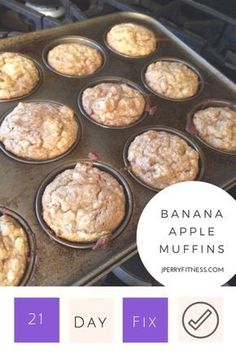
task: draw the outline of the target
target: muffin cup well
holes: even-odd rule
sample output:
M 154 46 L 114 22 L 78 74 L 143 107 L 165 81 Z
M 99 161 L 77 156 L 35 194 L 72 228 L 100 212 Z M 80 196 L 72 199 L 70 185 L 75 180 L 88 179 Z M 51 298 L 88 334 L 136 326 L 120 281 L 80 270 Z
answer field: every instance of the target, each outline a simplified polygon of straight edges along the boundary
M 163 57 L 159 58 L 157 57 L 156 59 L 151 61 L 145 66 L 141 72 L 141 78 L 144 85 L 148 90 L 156 96 L 157 96 L 166 100 L 178 102 L 184 102 L 195 99 L 196 98 L 203 92 L 204 87 L 204 83 L 203 78 L 200 72 L 193 66 L 189 63 L 185 61 L 178 58 L 172 57 L 174 58 L 168 57 Z M 199 84 L 198 86 L 198 90 L 196 94 L 190 97 L 180 99 L 168 97 L 159 93 L 158 93 L 151 88 L 146 81 L 145 76 L 147 69 L 152 63 L 158 62 L 159 61 L 164 61 L 181 63 L 185 65 L 195 73 L 198 77 Z
M 16 220 L 23 229 L 24 230 L 27 237 L 28 242 L 29 250 L 27 265 L 25 269 L 25 271 L 18 285 L 19 286 L 26 286 L 30 279 L 32 275 L 36 261 L 36 243 L 35 236 L 30 227 L 27 223 L 20 215 L 4 206 L 0 205 L 0 216 L 5 215 L 7 215 L 11 217 Z
M 27 55 L 19 53 L 16 53 L 19 55 L 28 59 L 33 62 L 38 72 L 39 76 L 39 80 L 33 89 L 28 93 L 22 96 L 15 97 L 8 99 L 0 99 L 0 103 L 6 103 L 14 101 L 21 100 L 30 96 L 34 94 L 40 87 L 43 81 L 43 70 L 41 66 L 36 60 L 32 58 Z
M 40 225 L 46 234 L 51 238 L 57 242 L 70 248 L 85 249 L 93 248 L 96 242 L 74 242 L 58 237 L 55 233 L 47 224 L 43 218 L 43 214 L 42 199 L 45 189 L 55 178 L 59 174 L 63 172 L 68 169 L 73 169 L 76 165 L 77 162 L 81 162 L 90 163 L 95 167 L 113 176 L 123 187 L 126 199 L 126 211 L 125 216 L 123 220 L 116 230 L 112 234 L 112 241 L 121 234 L 128 224 L 132 214 L 133 208 L 133 198 L 132 193 L 128 184 L 124 177 L 117 171 L 108 165 L 104 163 L 99 162 L 95 162 L 87 159 L 81 159 L 76 161 L 72 161 L 61 166 L 57 168 L 53 171 L 43 180 L 38 189 L 35 200 L 35 209 L 37 218 Z
M 130 60 L 145 59 L 150 56 L 156 54 L 157 48 L 158 50 L 158 45 L 159 45 L 157 37 L 156 38 L 156 47 L 154 51 L 146 55 L 140 56 L 132 56 L 125 54 L 122 53 L 111 47 L 107 40 L 107 36 L 110 31 L 115 25 L 115 24 L 112 26 L 104 33 L 103 38 L 105 44 L 108 49 L 117 55 L 121 57 L 123 57 Z M 153 32 L 154 34 L 154 30 L 149 27 L 148 27 L 142 23 L 134 21 L 132 21 L 133 24 L 144 27 Z M 129 21 L 125 21 L 121 24 L 130 23 L 130 21 Z M 120 24 L 122 23 L 118 23 L 116 24 Z
M 82 113 L 89 121 L 98 126 L 100 126 L 104 128 L 113 129 L 126 129 L 134 126 L 138 124 L 144 120 L 148 115 L 148 113 L 147 108 L 150 103 L 150 100 L 148 96 L 142 88 L 137 84 L 127 79 L 121 77 L 111 76 L 106 76 L 96 79 L 92 80 L 80 90 L 77 101 L 79 108 Z M 134 122 L 130 124 L 126 125 L 118 126 L 101 124 L 88 115 L 83 106 L 82 101 L 82 97 L 84 92 L 87 88 L 91 88 L 102 83 L 107 83 L 126 84 L 137 91 L 144 97 L 145 101 L 145 107 L 144 111 L 140 117 Z
M 231 155 L 235 155 L 236 151 L 228 151 L 218 148 L 215 147 L 211 145 L 199 135 L 199 133 L 195 126 L 193 122 L 194 114 L 198 112 L 200 110 L 205 109 L 211 107 L 227 107 L 235 111 L 236 113 L 236 103 L 231 102 L 226 100 L 222 100 L 213 98 L 211 99 L 207 99 L 198 104 L 188 113 L 187 118 L 186 127 L 186 131 L 191 134 L 197 138 L 205 145 L 213 150 L 217 152 L 226 154 Z
M 97 73 L 103 69 L 107 61 L 107 56 L 105 51 L 103 47 L 95 41 L 88 38 L 83 37 L 79 36 L 64 36 L 62 37 L 52 41 L 44 47 L 43 51 L 42 52 L 42 58 L 45 65 L 48 69 L 61 76 L 78 79 L 86 77 L 88 77 Z M 62 73 L 53 68 L 48 62 L 48 55 L 49 51 L 61 44 L 82 44 L 90 47 L 97 50 L 101 54 L 102 58 L 102 65 L 94 72 L 90 74 L 84 75 L 71 75 Z
M 78 130 L 76 139 L 72 146 L 65 152 L 62 154 L 56 157 L 50 159 L 44 160 L 36 160 L 20 157 L 11 152 L 6 149 L 4 144 L 0 141 L 0 150 L 8 157 L 18 162 L 22 162 L 22 163 L 35 165 L 44 164 L 50 163 L 61 159 L 67 156 L 68 155 L 76 148 L 80 141 L 82 136 L 83 129 L 82 124 L 77 114 L 74 112 L 75 119 L 78 126 Z M 48 103 L 60 106 L 64 105 L 61 103 L 49 100 L 26 100 L 28 101 L 24 101 L 24 103 Z M 10 110 L 5 113 L 1 118 L 0 121 L 0 126 L 8 114 L 10 114 L 16 106 Z
M 135 174 L 131 169 L 130 167 L 130 163 L 128 159 L 128 153 L 130 145 L 134 140 L 136 137 L 150 130 L 167 132 L 180 137 L 181 138 L 191 147 L 197 152 L 199 153 L 199 169 L 197 178 L 194 180 L 201 180 L 203 177 L 205 169 L 205 158 L 203 153 L 199 146 L 196 144 L 194 140 L 185 133 L 182 132 L 176 129 L 170 127 L 160 125 L 156 126 L 152 126 L 144 127 L 140 129 L 128 139 L 124 147 L 123 154 L 123 160 L 126 168 L 128 172 L 132 177 L 134 179 L 140 184 L 146 188 L 153 191 L 158 192 L 162 189 L 155 188 L 149 185 L 144 182 L 137 176 Z

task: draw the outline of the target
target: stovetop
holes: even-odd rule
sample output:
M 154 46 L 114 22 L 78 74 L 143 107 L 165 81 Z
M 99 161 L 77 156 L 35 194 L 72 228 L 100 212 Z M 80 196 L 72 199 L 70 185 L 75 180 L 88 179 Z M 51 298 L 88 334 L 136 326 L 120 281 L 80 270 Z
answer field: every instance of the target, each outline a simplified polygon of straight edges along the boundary
M 71 22 L 78 21 L 83 21 L 89 18 L 119 11 L 133 11 L 145 13 L 155 18 L 161 22 L 182 40 L 215 66 L 232 80 L 236 81 L 236 5 L 235 0 L 226 0 L 222 1 L 208 0 L 195 1 L 189 0 L 80 0 L 30 0 L 26 1 L 22 0 L 17 1 L 13 0 L 0 0 L 0 38 L 17 35 L 26 32 L 52 27 Z

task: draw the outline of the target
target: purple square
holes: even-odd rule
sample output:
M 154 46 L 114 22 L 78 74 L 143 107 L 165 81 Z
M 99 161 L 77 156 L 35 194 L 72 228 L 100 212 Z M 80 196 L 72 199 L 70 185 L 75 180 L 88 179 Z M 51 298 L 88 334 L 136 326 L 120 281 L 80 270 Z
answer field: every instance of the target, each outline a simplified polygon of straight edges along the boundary
M 15 298 L 15 342 L 38 342 L 59 342 L 59 298 Z
M 168 342 L 168 298 L 123 298 L 123 342 Z

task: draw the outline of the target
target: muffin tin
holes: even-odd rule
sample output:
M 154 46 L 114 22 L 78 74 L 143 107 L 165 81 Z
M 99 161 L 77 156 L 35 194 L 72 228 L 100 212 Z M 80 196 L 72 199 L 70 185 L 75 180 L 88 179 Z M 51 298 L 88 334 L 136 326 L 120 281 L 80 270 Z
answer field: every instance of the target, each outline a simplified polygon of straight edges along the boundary
M 216 151 L 191 134 L 186 132 L 187 117 L 189 113 L 207 99 L 225 100 L 235 102 L 236 86 L 162 26 L 159 22 L 145 15 L 133 13 L 118 13 L 65 26 L 24 35 L 13 38 L 1 40 L 0 50 L 18 52 L 28 56 L 39 63 L 43 72 L 41 86 L 31 94 L 31 100 L 52 100 L 71 107 L 79 117 L 84 131 L 79 144 L 68 154 L 59 161 L 34 165 L 14 160 L 0 151 L 0 176 L 1 180 L 0 195 L 0 203 L 21 215 L 29 224 L 36 236 L 37 242 L 37 265 L 33 275 L 29 282 L 30 285 L 70 285 L 76 283 L 80 285 L 92 284 L 112 269 L 136 253 L 136 227 L 143 208 L 156 192 L 137 182 L 126 167 L 123 158 L 127 149 L 127 141 L 148 127 L 174 131 L 185 138 L 190 144 L 199 150 L 202 167 L 199 178 L 225 188 L 236 183 L 236 155 Z M 128 187 L 133 200 L 125 226 L 113 242 L 103 249 L 77 249 L 56 242 L 40 224 L 41 215 L 38 206 L 37 190 L 42 190 L 48 177 L 81 159 L 87 159 L 90 152 L 97 153 L 100 165 L 108 165 L 111 171 L 117 171 Z M 98 125 L 86 118 L 78 103 L 81 92 L 85 87 L 115 77 L 132 82 L 146 92 L 150 106 L 157 106 L 157 111 L 154 115 L 148 114 L 135 125 L 120 129 L 106 128 Z M 177 101 L 168 100 L 153 94 L 145 86 L 142 79 L 142 73 L 149 64 L 161 58 L 170 58 L 182 60 L 195 69 L 201 77 L 201 85 L 199 94 L 189 100 Z M 45 54 L 50 46 L 55 40 L 60 42 L 66 36 L 79 36 L 95 42 L 102 49 L 104 57 L 104 66 L 94 74 L 85 77 L 71 78 L 54 72 L 45 65 Z M 155 52 L 144 58 L 127 58 L 110 50 L 104 39 L 108 30 L 114 25 L 123 22 L 135 22 L 153 30 L 160 39 Z M 13 109 L 17 102 L 25 99 L 0 102 L 1 117 L 8 111 Z

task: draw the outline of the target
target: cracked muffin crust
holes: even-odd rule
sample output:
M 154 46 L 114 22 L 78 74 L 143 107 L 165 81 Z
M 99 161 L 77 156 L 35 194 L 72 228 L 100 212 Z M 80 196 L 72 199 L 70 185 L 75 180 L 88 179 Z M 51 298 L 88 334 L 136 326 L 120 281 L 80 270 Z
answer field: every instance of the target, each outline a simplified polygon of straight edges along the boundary
M 156 43 L 157 41 L 154 33 L 148 29 L 140 25 L 132 23 L 124 23 L 113 26 L 107 35 L 107 41 L 110 47 L 121 54 L 123 54 L 132 57 L 139 57 L 148 55 L 155 51 L 156 47 Z
M 54 158 L 63 154 L 75 143 L 78 131 L 78 126 L 73 110 L 63 105 L 46 102 L 32 102 L 30 103 L 19 103 L 12 112 L 5 117 L 0 127 L 0 140 L 4 145 L 6 150 L 21 158 L 36 160 L 45 160 Z
M 28 94 L 35 88 L 39 81 L 39 73 L 33 61 L 20 54 L 12 52 L 5 52 L 0 54 L 0 99 L 5 100 L 20 97 Z
M 56 46 L 49 51 L 47 60 L 49 64 L 53 69 L 62 74 L 74 76 L 80 76 L 92 74 L 96 71 L 102 66 L 103 62 L 103 58 L 100 52 L 96 49 L 88 45 L 76 43 L 70 43 L 68 44 L 61 44 Z
M 87 114 L 98 123 L 109 126 L 124 126 L 132 124 L 140 118 L 144 112 L 146 103 L 142 94 L 135 89 L 123 83 L 101 83 L 84 91 L 82 97 L 82 105 Z
M 68 169 L 61 173 L 46 187 L 42 198 L 43 218 L 46 223 L 55 233 L 57 237 L 76 242 L 91 242 L 96 240 L 105 235 L 110 235 L 121 223 L 124 218 L 125 214 L 126 199 L 123 188 L 113 176 L 93 166 L 92 163 L 84 162 L 78 162 L 74 169 Z
M 29 248 L 27 236 L 21 225 L 13 218 L 7 215 L 2 215 L 0 218 L 0 286 L 15 286 L 19 284 L 24 274 L 27 265 L 29 253 Z
M 131 171 L 143 182 L 150 186 L 158 189 L 162 189 L 172 184 L 183 181 L 193 180 L 197 177 L 199 169 L 198 164 L 199 158 L 199 154 L 181 138 L 174 134 L 162 131 L 149 130 L 136 137 L 130 145 L 128 152 L 128 160 L 130 164 Z
M 228 107 L 210 107 L 198 111 L 194 114 L 193 121 L 194 125 L 198 133 L 201 138 L 212 146 L 219 149 L 230 152 L 236 152 L 236 112 Z
M 145 80 L 149 87 L 156 93 L 171 99 L 184 99 L 189 98 L 193 96 L 198 92 L 199 86 L 199 78 L 197 74 L 190 68 L 186 65 L 182 63 L 173 61 L 167 61 L 161 60 L 149 65 L 146 71 L 145 76 Z

